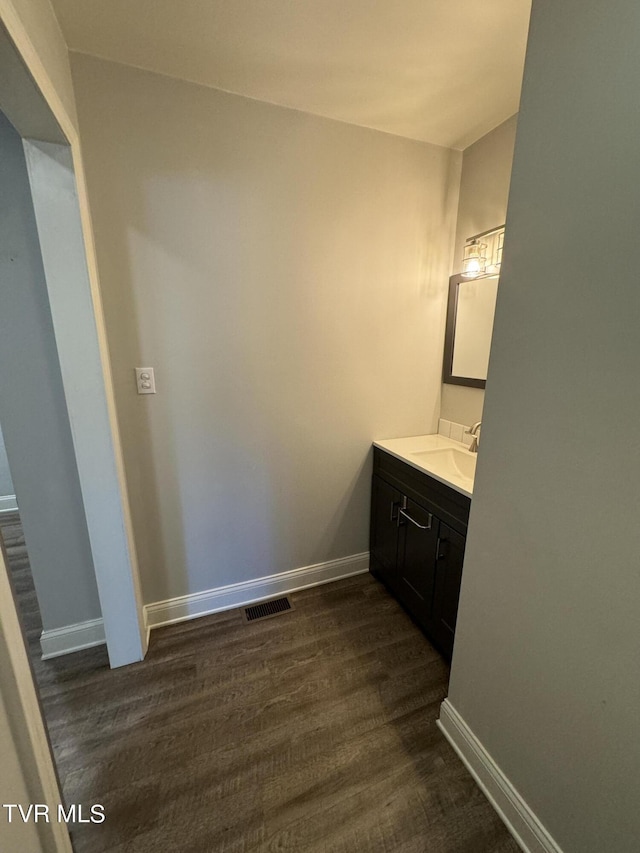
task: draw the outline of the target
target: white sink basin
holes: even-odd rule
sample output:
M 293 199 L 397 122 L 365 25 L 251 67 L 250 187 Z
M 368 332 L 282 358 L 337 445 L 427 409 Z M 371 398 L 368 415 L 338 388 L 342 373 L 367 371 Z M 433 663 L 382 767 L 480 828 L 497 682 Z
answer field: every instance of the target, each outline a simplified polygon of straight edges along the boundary
M 374 445 L 453 488 L 464 495 L 472 496 L 476 468 L 477 454 L 471 453 L 465 444 L 437 434 L 430 434 L 404 438 L 375 441 Z
M 423 463 L 425 467 L 445 477 L 448 475 L 459 476 L 473 480 L 475 474 L 477 454 L 455 448 L 447 448 L 421 451 L 411 454 Z

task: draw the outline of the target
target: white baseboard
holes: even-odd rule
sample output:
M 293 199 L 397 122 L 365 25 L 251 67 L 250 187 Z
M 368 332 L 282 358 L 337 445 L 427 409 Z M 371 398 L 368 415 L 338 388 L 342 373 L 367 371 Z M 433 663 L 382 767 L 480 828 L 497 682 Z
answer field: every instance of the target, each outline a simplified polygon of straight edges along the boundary
M 69 625 L 61 628 L 42 631 L 40 639 L 43 660 L 49 659 L 80 650 L 100 645 L 105 643 L 105 636 L 102 618 Z
M 270 597 L 289 594 L 299 590 L 327 583 L 366 572 L 369 566 L 369 551 L 352 556 L 312 565 L 252 580 L 215 588 L 146 605 L 144 609 L 147 623 L 152 628 L 175 623 L 222 611 L 239 607 Z
M 282 595 L 366 572 L 369 566 L 369 552 L 327 562 L 304 567 L 281 573 L 150 604 L 143 606 L 147 635 L 152 628 L 174 623 L 241 606 L 273 596 Z M 44 660 L 106 643 L 102 619 L 94 619 L 60 628 L 42 631 L 40 641 Z
M 561 849 L 546 830 L 533 811 L 504 774 L 460 715 L 446 698 L 441 706 L 438 725 L 510 832 L 525 853 L 562 853 Z
M 18 508 L 17 500 L 15 495 L 6 495 L 4 496 L 0 496 L 0 513 L 5 512 L 9 512 L 16 511 Z

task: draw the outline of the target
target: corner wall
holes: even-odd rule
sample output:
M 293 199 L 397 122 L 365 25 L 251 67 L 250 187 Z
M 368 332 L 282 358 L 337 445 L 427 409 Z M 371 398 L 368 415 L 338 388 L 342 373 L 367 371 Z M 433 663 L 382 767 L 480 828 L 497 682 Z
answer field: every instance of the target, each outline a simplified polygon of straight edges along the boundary
M 453 273 L 460 272 L 465 240 L 469 237 L 505 223 L 517 121 L 517 115 L 515 115 L 463 151 L 462 169 L 453 266 Z M 442 418 L 464 424 L 472 424 L 482 419 L 485 390 L 442 383 Z
M 278 107 L 77 54 L 71 54 L 120 421 L 145 601 L 153 602 L 367 552 L 371 441 L 376 438 L 436 431 L 446 295 L 454 233 L 460 158 L 458 153 Z M 154 396 L 136 396 L 133 367 L 154 366 L 158 393 Z
M 638 394 L 640 293 L 637 270 L 640 223 L 640 121 L 638 109 L 640 7 L 635 0 L 616 0 L 605 7 L 595 0 L 534 1 L 508 212 L 508 238 L 498 299 L 483 439 L 472 506 L 449 694 L 451 704 L 565 853 L 636 853 L 640 836 L 637 771 L 640 766 L 640 633 L 637 626 L 640 597 L 638 493 L 640 478 L 640 398 Z

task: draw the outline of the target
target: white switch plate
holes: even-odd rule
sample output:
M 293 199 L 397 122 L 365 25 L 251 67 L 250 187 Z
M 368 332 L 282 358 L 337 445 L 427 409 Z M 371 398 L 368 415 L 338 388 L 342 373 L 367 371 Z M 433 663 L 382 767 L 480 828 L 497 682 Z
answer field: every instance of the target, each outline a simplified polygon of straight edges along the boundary
M 137 392 L 139 394 L 156 394 L 154 371 L 153 367 L 139 367 L 135 369 Z

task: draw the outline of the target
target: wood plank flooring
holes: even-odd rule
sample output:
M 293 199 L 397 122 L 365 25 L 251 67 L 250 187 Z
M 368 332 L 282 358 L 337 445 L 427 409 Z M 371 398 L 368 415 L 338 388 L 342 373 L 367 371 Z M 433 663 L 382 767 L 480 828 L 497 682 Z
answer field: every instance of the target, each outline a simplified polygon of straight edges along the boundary
M 169 850 L 208 853 L 516 853 L 519 849 L 435 725 L 440 703 L 447 693 L 448 667 L 396 602 L 369 574 L 294 594 L 296 610 L 266 621 L 246 624 L 236 610 L 153 631 L 146 661 L 112 672 L 102 647 L 46 662 L 39 661 L 37 612 L 19 520 L 0 522 L 9 554 L 12 573 L 26 617 L 28 636 L 66 802 L 105 805 L 106 823 L 75 826 L 72 836 L 77 853 L 162 853 Z

